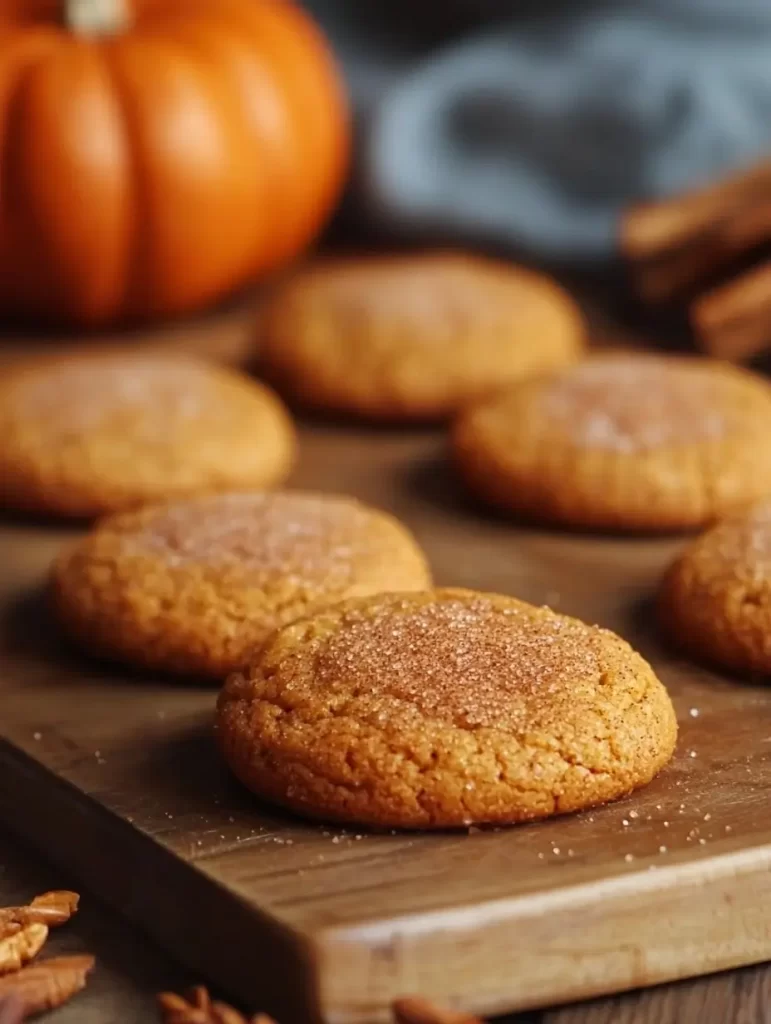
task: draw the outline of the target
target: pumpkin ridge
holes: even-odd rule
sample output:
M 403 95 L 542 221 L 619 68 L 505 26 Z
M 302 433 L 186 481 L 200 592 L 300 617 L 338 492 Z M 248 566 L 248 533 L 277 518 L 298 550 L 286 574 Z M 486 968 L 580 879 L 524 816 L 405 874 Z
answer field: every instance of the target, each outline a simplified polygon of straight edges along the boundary
M 121 113 L 120 119 L 126 143 L 125 150 L 129 164 L 127 178 L 128 201 L 131 212 L 128 219 L 130 228 L 126 235 L 123 264 L 124 269 L 122 293 L 115 310 L 115 316 L 122 320 L 128 311 L 134 308 L 135 295 L 138 290 L 137 275 L 142 266 L 142 253 L 145 246 L 142 232 L 146 230 L 146 221 L 142 213 L 147 205 L 143 189 L 137 154 L 137 140 L 129 97 L 130 92 L 113 57 L 118 41 L 107 40 L 101 48 L 107 73 L 117 105 Z

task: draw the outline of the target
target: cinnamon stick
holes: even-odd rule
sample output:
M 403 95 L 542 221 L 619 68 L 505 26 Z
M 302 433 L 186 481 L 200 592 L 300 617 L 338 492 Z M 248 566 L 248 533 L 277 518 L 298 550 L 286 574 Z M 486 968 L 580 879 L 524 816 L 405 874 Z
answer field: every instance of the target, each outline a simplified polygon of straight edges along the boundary
M 697 343 L 704 352 L 718 358 L 735 361 L 746 360 L 760 353 L 771 344 L 771 260 L 732 281 L 707 293 L 691 305 L 690 316 Z
M 641 299 L 655 305 L 667 304 L 702 287 L 714 287 L 719 274 L 742 273 L 749 261 L 765 248 L 771 252 L 771 159 L 756 167 L 731 177 L 720 183 L 660 202 L 643 204 L 632 208 L 621 219 L 621 247 L 629 263 L 635 289 Z
M 696 243 L 682 247 L 659 258 L 634 268 L 635 287 L 640 298 L 649 303 L 660 305 L 691 294 L 700 286 L 713 284 L 721 273 L 725 275 L 735 272 L 742 272 L 753 256 L 764 256 L 763 248 L 771 252 L 771 197 L 761 203 L 734 211 L 717 224 Z
M 640 204 L 632 208 L 623 216 L 621 226 L 621 250 L 632 260 L 644 260 L 692 241 L 712 226 L 716 219 L 722 219 L 738 207 L 768 198 L 771 194 L 771 158 L 749 169 L 733 175 L 715 184 L 681 194 L 667 200 Z

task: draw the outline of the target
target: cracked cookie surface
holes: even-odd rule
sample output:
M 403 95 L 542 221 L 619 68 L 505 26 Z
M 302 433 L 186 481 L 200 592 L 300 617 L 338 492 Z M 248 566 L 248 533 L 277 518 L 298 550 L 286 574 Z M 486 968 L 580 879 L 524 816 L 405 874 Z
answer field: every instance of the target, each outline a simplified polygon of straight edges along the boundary
M 245 671 L 232 675 L 218 698 L 217 742 L 236 776 L 259 796 L 311 817 L 379 827 L 436 828 L 489 823 L 513 823 L 576 810 L 617 798 L 649 782 L 674 752 L 677 728 L 670 697 L 645 660 L 614 633 L 511 598 L 462 590 L 442 589 L 411 594 L 387 594 L 346 602 L 284 628 L 267 640 Z
M 552 279 L 525 269 L 479 257 L 453 253 L 433 253 L 416 256 L 387 257 L 342 261 L 312 267 L 291 279 L 276 295 L 265 312 L 259 347 L 263 367 L 276 386 L 298 403 L 319 410 L 379 420 L 439 420 L 508 383 L 559 368 L 577 359 L 583 347 L 585 329 L 582 316 L 572 299 Z
M 771 502 L 765 501 L 740 514 L 725 520 L 692 542 L 671 565 L 662 582 L 659 597 L 659 616 L 662 627 L 674 643 L 700 660 L 711 661 L 735 671 L 771 675 Z
M 395 589 L 406 590 L 430 587 L 430 572 L 423 554 L 412 535 L 393 517 L 346 497 L 287 491 L 206 496 L 121 514 L 106 519 L 56 560 L 50 586 L 57 615 L 68 632 L 87 650 L 139 666 L 173 673 L 218 678 L 243 665 L 252 651 L 273 629 L 341 599 Z
M 190 494 L 275 486 L 288 475 L 295 457 L 295 430 L 280 400 L 267 388 L 237 372 L 183 355 L 103 351 L 35 360 L 7 371 L 0 380 L 0 504 L 13 510 L 74 518 L 90 518 L 151 502 L 169 500 Z
M 698 528 L 771 493 L 771 388 L 766 380 L 746 370 L 703 359 L 619 353 L 597 356 L 552 377 L 520 384 L 464 413 L 453 427 L 454 460 L 471 490 L 490 503 L 535 520 L 570 526 L 625 530 L 658 531 Z

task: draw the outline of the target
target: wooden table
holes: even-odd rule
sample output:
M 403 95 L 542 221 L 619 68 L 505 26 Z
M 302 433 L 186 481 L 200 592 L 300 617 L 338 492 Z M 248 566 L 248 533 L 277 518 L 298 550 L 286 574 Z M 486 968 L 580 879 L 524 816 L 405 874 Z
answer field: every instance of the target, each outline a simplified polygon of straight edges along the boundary
M 46 951 L 55 954 L 90 952 L 97 956 L 97 966 L 86 991 L 50 1018 L 52 1024 L 152 1024 L 157 1018 L 153 994 L 163 989 L 183 990 L 196 980 L 120 918 L 83 893 L 80 914 L 69 924 L 53 934 Z M 771 964 L 547 1011 L 522 1014 L 508 1020 L 510 1024 L 769 1024 L 771 1020 Z M 0 905 L 16 904 L 50 888 L 74 887 L 74 883 L 5 833 L 0 832 Z

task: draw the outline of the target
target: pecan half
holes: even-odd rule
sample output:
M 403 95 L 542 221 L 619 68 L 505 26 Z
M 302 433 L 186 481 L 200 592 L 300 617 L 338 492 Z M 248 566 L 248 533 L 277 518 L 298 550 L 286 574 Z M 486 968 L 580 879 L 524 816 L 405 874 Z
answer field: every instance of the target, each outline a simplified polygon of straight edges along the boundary
M 0 978 L 0 1000 L 7 996 L 16 995 L 22 1004 L 24 1017 L 56 1008 L 66 1002 L 75 994 L 84 988 L 87 976 L 94 965 L 94 957 L 87 955 L 48 959 L 24 968 L 12 974 Z
M 29 905 L 17 907 L 0 908 L 0 937 L 15 933 L 21 927 L 31 924 L 42 924 L 53 928 L 66 922 L 77 911 L 79 900 L 78 894 L 68 891 L 51 891 L 36 897 Z
M 22 1024 L 24 1017 L 24 1006 L 20 998 L 16 994 L 12 994 L 0 999 L 0 1024 Z
M 0 975 L 10 972 L 19 970 L 22 966 L 35 957 L 44 945 L 48 936 L 48 929 L 46 925 L 34 923 L 24 926 L 20 926 L 12 933 L 0 938 Z
M 157 998 L 164 1024 L 274 1024 L 271 1018 L 261 1013 L 248 1019 L 226 1003 L 212 1001 L 206 988 L 202 986 L 197 986 L 189 992 L 187 999 L 174 993 L 161 993 Z
M 420 997 L 404 997 L 395 1001 L 392 1005 L 393 1017 L 397 1024 L 482 1024 L 477 1017 L 467 1013 L 437 1006 L 428 1000 Z

